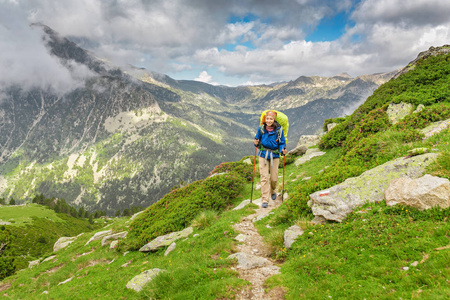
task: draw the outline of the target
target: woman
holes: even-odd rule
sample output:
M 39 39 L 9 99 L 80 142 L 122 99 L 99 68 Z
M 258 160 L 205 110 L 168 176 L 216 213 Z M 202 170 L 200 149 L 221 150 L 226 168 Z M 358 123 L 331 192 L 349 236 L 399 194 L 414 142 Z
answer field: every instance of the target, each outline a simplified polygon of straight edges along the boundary
M 264 208 L 268 207 L 269 195 L 274 201 L 277 197 L 276 188 L 278 177 L 278 171 L 280 152 L 284 155 L 287 153 L 285 140 L 282 127 L 276 122 L 277 113 L 274 111 L 267 111 L 265 116 L 263 118 L 263 124 L 259 127 L 255 137 L 254 145 L 260 149 L 259 154 L 259 168 L 261 180 L 262 206 Z

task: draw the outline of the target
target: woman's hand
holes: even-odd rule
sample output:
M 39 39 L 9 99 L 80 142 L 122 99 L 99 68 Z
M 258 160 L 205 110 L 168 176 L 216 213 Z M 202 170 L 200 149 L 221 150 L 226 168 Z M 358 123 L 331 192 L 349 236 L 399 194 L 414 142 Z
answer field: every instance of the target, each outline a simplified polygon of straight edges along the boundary
M 286 155 L 287 153 L 287 151 L 285 147 L 282 151 L 283 155 Z
M 259 142 L 259 139 L 255 139 L 254 142 L 255 147 L 258 146 Z

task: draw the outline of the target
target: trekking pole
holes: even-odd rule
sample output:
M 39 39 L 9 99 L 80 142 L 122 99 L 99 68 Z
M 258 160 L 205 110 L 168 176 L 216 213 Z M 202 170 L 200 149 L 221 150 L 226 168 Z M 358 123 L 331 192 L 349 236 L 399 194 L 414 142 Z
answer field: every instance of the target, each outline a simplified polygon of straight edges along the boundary
M 284 201 L 284 197 L 285 189 L 284 185 L 285 177 L 285 155 L 283 155 L 283 179 L 282 194 L 282 204 Z
M 257 147 L 255 146 L 254 164 L 253 171 L 252 183 L 251 196 L 250 203 L 252 203 L 253 189 L 254 181 L 255 173 L 256 157 L 257 151 Z

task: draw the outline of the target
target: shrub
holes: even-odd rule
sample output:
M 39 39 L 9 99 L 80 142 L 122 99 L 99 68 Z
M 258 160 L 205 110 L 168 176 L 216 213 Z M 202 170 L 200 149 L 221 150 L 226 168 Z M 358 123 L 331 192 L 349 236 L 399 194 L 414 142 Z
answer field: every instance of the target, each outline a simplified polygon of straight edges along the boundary
M 226 174 L 211 177 L 197 181 L 179 189 L 174 190 L 167 194 L 156 203 L 151 206 L 143 213 L 136 218 L 130 226 L 130 232 L 128 240 L 130 249 L 135 249 L 149 242 L 158 236 L 183 229 L 202 211 L 207 210 L 221 211 L 231 204 L 232 199 L 238 196 L 245 184 L 245 179 L 242 175 L 246 176 L 247 172 L 243 174 L 233 171 Z
M 213 210 L 209 210 L 201 212 L 196 216 L 192 222 L 191 226 L 194 227 L 201 229 L 204 229 L 212 225 L 216 220 L 218 216 L 217 212 Z

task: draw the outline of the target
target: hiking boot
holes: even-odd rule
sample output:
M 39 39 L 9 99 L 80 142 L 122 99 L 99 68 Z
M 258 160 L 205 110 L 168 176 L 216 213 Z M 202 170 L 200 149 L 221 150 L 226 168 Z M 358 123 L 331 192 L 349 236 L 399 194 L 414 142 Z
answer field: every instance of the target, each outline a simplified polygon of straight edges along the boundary
M 277 195 L 275 191 L 271 196 L 271 199 L 274 200 L 277 198 Z
M 262 203 L 261 207 L 263 208 L 267 208 L 268 207 L 268 203 Z

